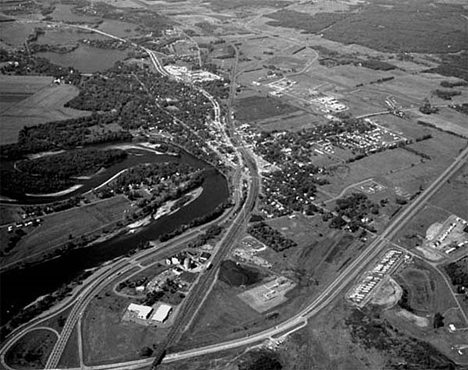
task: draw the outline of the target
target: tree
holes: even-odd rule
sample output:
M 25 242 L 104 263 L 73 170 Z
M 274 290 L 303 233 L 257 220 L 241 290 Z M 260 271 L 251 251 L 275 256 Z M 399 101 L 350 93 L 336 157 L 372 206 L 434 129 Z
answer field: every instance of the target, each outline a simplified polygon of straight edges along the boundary
M 437 312 L 434 317 L 433 326 L 436 329 L 444 326 L 444 318 L 442 314 L 438 312 Z

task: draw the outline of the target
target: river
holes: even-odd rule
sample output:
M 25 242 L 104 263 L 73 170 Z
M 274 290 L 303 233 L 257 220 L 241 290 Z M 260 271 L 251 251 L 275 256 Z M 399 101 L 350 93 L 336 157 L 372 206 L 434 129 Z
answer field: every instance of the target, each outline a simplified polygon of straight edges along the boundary
M 1 288 L 0 325 L 4 323 L 25 306 L 41 296 L 53 292 L 64 284 L 68 283 L 85 270 L 96 266 L 125 254 L 139 245 L 147 241 L 156 239 L 161 235 L 172 231 L 181 225 L 187 223 L 212 211 L 229 197 L 228 185 L 226 179 L 217 172 L 213 171 L 205 179 L 202 185 L 203 192 L 197 199 L 171 215 L 164 216 L 144 227 L 137 233 L 117 236 L 102 243 L 86 248 L 74 250 L 58 258 L 40 263 L 27 268 L 11 270 L 0 274 Z M 130 156 L 126 160 L 106 170 L 105 173 L 85 182 L 78 192 L 83 192 L 96 186 L 112 176 L 123 168 L 150 161 L 157 162 L 178 161 L 187 163 L 197 168 L 210 168 L 207 164 L 185 153 L 178 157 L 163 155 L 156 155 L 146 151 L 131 151 L 135 154 Z

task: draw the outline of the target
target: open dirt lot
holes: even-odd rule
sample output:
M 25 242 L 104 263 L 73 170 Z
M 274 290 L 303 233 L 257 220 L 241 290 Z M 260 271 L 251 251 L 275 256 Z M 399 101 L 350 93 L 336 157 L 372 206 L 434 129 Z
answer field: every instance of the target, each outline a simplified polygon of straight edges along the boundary
M 0 128 L 0 145 L 9 144 L 17 141 L 18 132 L 25 126 L 29 126 L 47 122 L 79 117 L 88 115 L 91 113 L 63 107 L 66 102 L 77 96 L 79 92 L 77 88 L 71 85 L 52 85 L 52 77 L 24 76 L 0 76 L 0 102 L 4 101 L 0 106 L 1 123 Z M 5 102 L 6 98 L 10 101 Z
M 290 280 L 280 278 L 262 284 L 247 291 L 240 294 L 239 297 L 246 303 L 257 311 L 260 312 L 265 312 L 286 301 L 285 294 L 295 286 Z

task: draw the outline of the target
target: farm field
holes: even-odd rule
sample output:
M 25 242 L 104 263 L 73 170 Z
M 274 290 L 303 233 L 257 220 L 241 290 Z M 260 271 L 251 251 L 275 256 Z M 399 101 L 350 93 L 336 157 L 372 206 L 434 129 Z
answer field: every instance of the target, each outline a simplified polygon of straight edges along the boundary
M 290 113 L 297 111 L 298 109 L 288 104 L 283 103 L 283 101 L 279 99 L 271 97 L 256 96 L 255 95 L 238 99 L 235 104 L 236 119 L 243 122 L 249 122 Z
M 92 233 L 117 222 L 123 220 L 126 210 L 130 209 L 130 203 L 124 196 L 117 196 L 101 202 L 61 212 L 44 217 L 41 225 L 24 229 L 26 233 L 10 253 L 3 257 L 3 263 L 8 264 L 22 259 L 28 256 L 45 252 L 50 252 L 66 243 L 86 234 Z M 6 245 L 9 235 L 5 229 L 1 229 L 0 233 L 3 246 Z
M 1 108 L 0 145 L 15 143 L 19 132 L 24 126 L 31 126 L 51 121 L 55 121 L 86 116 L 91 113 L 63 107 L 64 104 L 78 95 L 78 89 L 71 85 L 51 85 L 52 77 L 20 76 L 7 76 L 1 75 L 0 82 L 2 96 L 23 96 L 21 100 L 7 102 L 8 104 L 2 103 Z
M 299 110 L 292 113 L 268 118 L 261 120 L 257 120 L 255 124 L 258 129 L 262 131 L 273 131 L 277 130 L 298 131 L 302 129 L 306 129 L 314 127 L 317 123 L 325 121 L 322 117 L 313 115 L 309 113 Z

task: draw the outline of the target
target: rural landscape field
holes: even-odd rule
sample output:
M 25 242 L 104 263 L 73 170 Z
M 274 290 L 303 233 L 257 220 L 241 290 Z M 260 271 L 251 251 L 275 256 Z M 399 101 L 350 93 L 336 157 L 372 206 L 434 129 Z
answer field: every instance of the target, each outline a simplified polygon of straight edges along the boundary
M 4 0 L 0 7 L 0 368 L 10 370 L 44 369 L 289 370 L 466 370 L 468 364 L 468 3 L 458 0 L 275 0 L 76 0 Z

